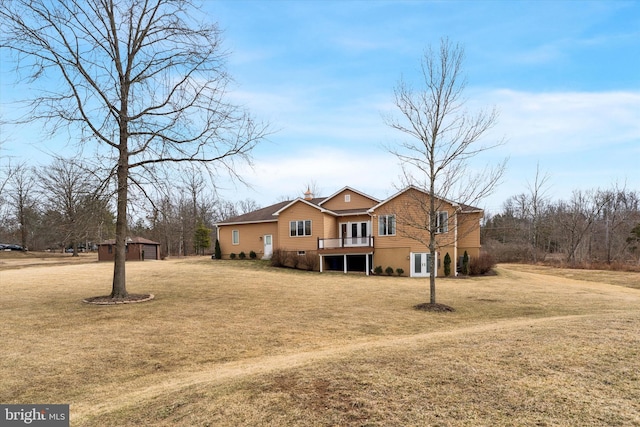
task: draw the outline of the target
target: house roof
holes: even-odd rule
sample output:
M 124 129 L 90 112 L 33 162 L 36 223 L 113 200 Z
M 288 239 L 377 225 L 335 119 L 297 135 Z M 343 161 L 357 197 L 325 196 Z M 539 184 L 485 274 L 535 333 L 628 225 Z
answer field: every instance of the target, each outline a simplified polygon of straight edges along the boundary
M 229 218 L 218 223 L 215 225 L 228 225 L 248 223 L 267 222 L 277 222 L 277 217 L 273 215 L 284 207 L 292 203 L 293 201 L 287 200 L 250 212 L 237 216 Z
M 329 197 L 317 197 L 310 200 L 306 200 L 302 198 L 284 201 L 250 212 L 237 216 L 229 218 L 216 224 L 217 226 L 255 223 L 276 222 L 278 214 L 296 203 L 304 203 L 323 212 L 336 216 L 352 215 L 357 214 L 367 214 L 367 208 L 358 209 L 330 210 L 321 206 L 323 202 L 328 200 L 346 189 L 356 192 L 376 201 L 376 199 L 354 190 L 349 187 L 344 187 L 343 189 Z
M 152 245 L 160 245 L 160 243 L 145 238 L 139 237 L 127 237 L 127 243 L 147 244 Z M 98 244 L 101 245 L 112 245 L 116 244 L 115 239 L 108 239 Z
M 299 198 L 289 202 L 289 203 L 284 206 L 274 213 L 275 216 L 279 215 L 283 211 L 291 206 L 296 203 L 303 203 L 308 205 L 321 211 L 321 212 L 325 212 L 332 213 L 332 211 L 321 207 L 320 203 L 326 199 L 324 198 L 314 198 L 310 200 Z
M 369 209 L 368 212 L 372 212 L 376 209 L 401 195 L 410 190 L 415 190 L 426 195 L 429 195 L 428 191 L 418 187 L 414 186 L 409 186 L 407 187 L 388 198 Z M 448 203 L 455 207 L 459 207 L 462 212 L 464 213 L 479 212 L 483 212 L 483 209 L 475 207 L 465 204 L 449 200 L 445 198 L 436 195 L 435 198 Z
M 217 226 L 243 224 L 271 222 L 277 222 L 277 216 L 283 211 L 296 203 L 304 203 L 323 212 L 336 216 L 342 216 L 362 214 L 368 214 L 380 206 L 397 197 L 410 189 L 414 189 L 423 193 L 428 194 L 427 192 L 417 187 L 410 186 L 381 202 L 374 198 L 356 190 L 350 187 L 345 187 L 328 197 L 317 197 L 310 200 L 299 198 L 292 200 L 283 201 L 260 209 L 227 219 L 216 224 Z M 321 205 L 347 189 L 368 198 L 375 202 L 380 202 L 371 208 L 334 210 L 326 209 Z M 444 198 L 438 197 L 440 199 L 461 208 L 462 212 L 482 212 L 482 209 L 467 205 L 450 201 Z
M 335 197 L 341 193 L 345 191 L 350 191 L 354 193 L 358 194 L 375 202 L 379 202 L 379 200 L 366 194 L 359 191 L 348 186 L 346 186 L 341 189 L 328 197 L 325 198 L 317 204 L 321 205 Z

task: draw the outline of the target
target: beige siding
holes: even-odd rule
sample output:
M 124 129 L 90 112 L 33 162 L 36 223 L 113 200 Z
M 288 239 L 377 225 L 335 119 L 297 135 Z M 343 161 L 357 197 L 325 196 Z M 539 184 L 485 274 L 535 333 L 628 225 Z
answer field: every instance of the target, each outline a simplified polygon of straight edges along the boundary
M 428 210 L 428 196 L 416 191 L 409 191 L 376 209 L 374 225 L 375 246 L 383 248 L 396 247 L 409 247 L 414 251 L 424 251 L 427 247 L 429 240 L 429 234 L 426 229 L 429 223 Z M 455 238 L 455 218 L 455 209 L 451 204 L 439 201 L 436 207 L 438 211 L 448 211 L 448 232 L 438 234 L 439 245 L 443 246 L 452 244 Z M 379 218 L 384 215 L 396 215 L 396 236 L 379 236 Z
M 478 212 L 479 213 L 462 213 L 458 215 L 458 247 L 476 248 L 480 248 L 480 221 L 482 217 L 482 213 Z
M 325 216 L 320 209 L 309 205 L 301 201 L 298 201 L 280 213 L 278 217 L 278 248 L 288 251 L 302 251 L 317 250 L 318 237 L 324 237 L 325 228 L 324 221 Z M 312 236 L 290 236 L 290 221 L 300 221 L 312 220 Z
M 339 233 L 338 224 L 339 218 L 326 214 L 324 214 L 324 230 L 323 234 L 320 238 L 333 238 L 338 237 Z
M 373 207 L 377 202 L 369 198 L 350 190 L 346 189 L 323 203 L 321 207 L 331 210 L 365 209 Z M 345 196 L 349 196 L 350 201 L 346 203 Z
M 277 246 L 277 223 L 273 222 L 267 223 L 246 224 L 230 225 L 223 225 L 219 227 L 219 236 L 222 255 L 223 259 L 228 259 L 231 253 L 238 254 L 243 251 L 248 257 L 251 251 L 256 252 L 258 258 L 262 258 L 264 254 L 264 235 L 272 234 L 273 238 L 272 242 L 274 250 Z M 239 244 L 234 245 L 232 241 L 232 230 L 239 230 Z
M 429 207 L 427 195 L 418 191 L 410 190 L 376 209 L 373 224 L 373 230 L 375 249 L 374 265 L 382 265 L 383 269 L 388 265 L 397 268 L 393 263 L 405 262 L 407 267 L 399 266 L 408 272 L 410 265 L 410 260 L 405 259 L 413 252 L 428 252 L 429 234 L 426 229 L 429 222 L 428 211 Z M 448 211 L 448 231 L 437 235 L 438 267 L 438 276 L 444 276 L 444 255 L 448 252 L 452 259 L 452 275 L 455 271 L 457 257 L 461 257 L 466 249 L 471 257 L 479 256 L 480 240 L 479 223 L 482 213 L 458 213 L 456 207 L 445 201 L 438 200 L 436 204 L 436 211 Z M 379 236 L 379 218 L 384 215 L 396 215 L 396 236 Z M 456 223 L 458 224 L 457 237 L 456 243 Z
M 395 270 L 401 267 L 404 271 L 404 275 L 409 275 L 410 271 L 410 262 L 409 257 L 411 250 L 409 247 L 395 247 L 393 248 L 376 249 L 373 258 L 373 263 L 372 270 L 377 266 L 382 267 L 383 275 L 386 268 L 390 266 Z

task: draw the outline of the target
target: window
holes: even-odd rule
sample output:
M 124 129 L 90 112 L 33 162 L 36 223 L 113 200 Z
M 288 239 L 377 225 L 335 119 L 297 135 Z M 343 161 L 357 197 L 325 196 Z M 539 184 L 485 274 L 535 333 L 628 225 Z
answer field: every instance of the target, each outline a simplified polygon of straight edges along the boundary
M 387 236 L 396 234 L 396 220 L 395 215 L 380 215 L 379 218 L 379 236 Z
M 444 233 L 448 232 L 448 212 L 444 211 L 438 211 L 436 217 L 436 232 L 439 233 Z
M 290 221 L 290 237 L 303 236 L 311 236 L 312 233 L 311 220 L 303 220 L 299 221 Z
M 344 201 L 348 203 L 349 201 L 350 203 L 350 194 L 346 194 L 344 197 Z
M 302 256 L 306 255 L 306 251 L 297 251 L 298 256 Z
M 232 244 L 234 245 L 238 245 L 239 243 L 239 230 L 232 230 Z

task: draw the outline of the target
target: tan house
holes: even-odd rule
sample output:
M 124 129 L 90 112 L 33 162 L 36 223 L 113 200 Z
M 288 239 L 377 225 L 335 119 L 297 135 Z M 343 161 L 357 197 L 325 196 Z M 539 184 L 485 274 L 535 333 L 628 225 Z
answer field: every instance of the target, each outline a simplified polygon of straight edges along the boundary
M 429 195 L 416 187 L 409 187 L 385 200 L 381 201 L 349 187 L 345 187 L 329 197 L 316 198 L 309 192 L 305 193 L 305 197 L 279 203 L 217 223 L 218 235 L 223 258 L 227 259 L 233 254 L 256 252 L 259 257 L 268 259 L 275 248 L 305 256 L 310 252 L 320 257 L 319 271 L 363 272 L 368 275 L 377 266 L 404 270 L 404 274 L 413 277 L 429 276 L 428 220 Z M 480 221 L 484 212 L 480 209 L 439 198 L 433 202 L 438 213 L 436 222 L 438 229 L 438 275 L 443 275 L 443 260 L 446 253 L 450 255 L 452 262 L 451 271 L 455 273 L 465 250 L 472 260 L 480 254 Z

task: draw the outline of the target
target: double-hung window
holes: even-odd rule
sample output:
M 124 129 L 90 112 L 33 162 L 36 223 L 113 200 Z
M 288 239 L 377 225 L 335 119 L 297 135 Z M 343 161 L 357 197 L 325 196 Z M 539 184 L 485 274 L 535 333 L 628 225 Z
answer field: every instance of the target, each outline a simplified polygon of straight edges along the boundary
M 311 220 L 302 220 L 298 221 L 290 221 L 290 237 L 303 236 L 311 236 L 312 234 Z
M 380 215 L 378 219 L 379 230 L 378 231 L 379 236 L 390 236 L 396 234 L 396 220 L 395 215 Z
M 436 215 L 436 232 L 439 233 L 444 233 L 448 232 L 448 212 L 446 211 L 439 211 Z
M 239 230 L 232 230 L 232 244 L 234 245 L 238 245 L 239 243 Z

